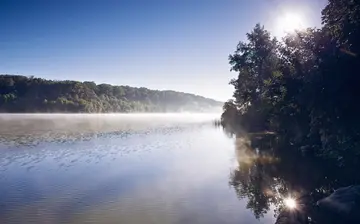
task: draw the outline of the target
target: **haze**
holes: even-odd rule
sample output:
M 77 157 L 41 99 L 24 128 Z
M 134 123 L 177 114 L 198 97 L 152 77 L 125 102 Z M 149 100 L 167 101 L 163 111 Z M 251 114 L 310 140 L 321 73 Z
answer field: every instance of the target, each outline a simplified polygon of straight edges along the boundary
M 45 114 L 40 113 L 36 114 L 0 114 L 0 123 L 2 124 L 0 130 L 1 139 L 6 138 L 16 139 L 20 137 L 29 137 L 41 139 L 53 140 L 53 138 L 66 138 L 70 136 L 84 137 L 84 135 L 100 134 L 114 132 L 130 132 L 150 130 L 161 127 L 165 128 L 174 126 L 204 123 L 211 124 L 211 122 L 219 118 L 219 113 L 151 113 L 111 114 Z

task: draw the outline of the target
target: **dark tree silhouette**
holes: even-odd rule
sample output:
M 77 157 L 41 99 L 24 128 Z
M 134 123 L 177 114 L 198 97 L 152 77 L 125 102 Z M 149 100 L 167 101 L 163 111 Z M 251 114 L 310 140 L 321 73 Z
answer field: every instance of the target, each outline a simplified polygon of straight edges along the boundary
M 229 83 L 234 86 L 234 99 L 225 104 L 222 119 L 224 125 L 231 126 L 235 129 L 240 128 L 249 132 L 270 131 L 277 133 L 297 147 L 318 154 L 332 158 L 340 164 L 358 163 L 360 156 L 360 123 L 356 122 L 360 109 L 357 98 L 360 94 L 360 60 L 359 56 L 360 24 L 360 1 L 331 0 L 323 11 L 323 21 L 324 27 L 320 29 L 311 28 L 288 35 L 279 42 L 263 27 L 258 24 L 247 36 L 248 41 L 239 43 L 234 54 L 230 55 L 229 59 L 231 70 L 237 72 L 238 76 Z
M 339 220 L 331 215 L 334 211 L 322 215 L 316 209 L 316 201 L 329 194 L 335 189 L 353 184 L 360 185 L 360 179 L 357 171 L 360 163 L 360 123 L 357 118 L 360 113 L 360 106 L 357 102 L 360 92 L 360 0 L 330 0 L 322 12 L 322 22 L 324 26 L 320 29 L 310 28 L 289 34 L 280 41 L 276 40 L 264 27 L 257 25 L 247 36 L 247 41 L 239 43 L 235 51 L 229 58 L 231 70 L 237 73 L 237 77 L 229 82 L 235 89 L 232 100 L 225 103 L 221 121 L 225 129 L 241 138 L 250 138 L 249 148 L 246 154 L 252 153 L 251 164 L 240 164 L 239 168 L 232 173 L 230 182 L 234 187 L 238 195 L 249 199 L 248 207 L 253 210 L 255 216 L 260 217 L 269 210 L 271 204 L 279 205 L 277 210 L 280 215 L 277 223 L 312 223 L 303 219 L 303 214 L 320 223 L 350 223 L 349 217 L 339 216 Z M 282 210 L 275 193 L 281 196 L 289 192 L 298 192 L 299 201 L 304 204 L 304 211 L 290 218 L 289 212 Z M 275 133 L 277 140 L 267 144 L 261 143 L 253 134 Z M 265 153 L 272 158 L 279 158 L 268 164 L 261 153 Z M 268 144 L 272 147 L 263 147 Z

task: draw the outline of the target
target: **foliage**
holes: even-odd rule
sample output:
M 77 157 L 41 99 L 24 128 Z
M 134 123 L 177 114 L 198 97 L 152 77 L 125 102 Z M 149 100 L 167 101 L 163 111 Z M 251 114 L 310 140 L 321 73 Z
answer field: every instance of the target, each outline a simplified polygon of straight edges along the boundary
M 231 105 L 225 105 L 222 117 L 223 125 L 232 126 L 234 130 L 241 128 L 248 132 L 269 131 L 276 132 L 285 141 L 297 148 L 334 159 L 341 165 L 359 162 L 360 131 L 360 124 L 356 121 L 360 110 L 357 98 L 360 94 L 360 44 L 360 2 L 355 0 L 330 0 L 322 12 L 323 26 L 320 30 L 311 28 L 290 34 L 278 41 L 263 27 L 258 24 L 247 36 L 247 42 L 240 42 L 234 54 L 229 56 L 231 70 L 237 72 L 238 77 L 229 82 L 235 89 Z
M 144 88 L 138 88 L 126 86 L 114 86 L 106 84 L 97 85 L 93 82 L 61 81 L 55 81 L 32 77 L 9 75 L 0 75 L 0 112 L 15 112 L 19 113 L 28 112 L 59 112 L 82 113 L 98 113 L 121 112 L 156 112 L 211 111 L 221 107 L 221 103 L 217 101 L 199 96 L 180 92 L 151 90 Z

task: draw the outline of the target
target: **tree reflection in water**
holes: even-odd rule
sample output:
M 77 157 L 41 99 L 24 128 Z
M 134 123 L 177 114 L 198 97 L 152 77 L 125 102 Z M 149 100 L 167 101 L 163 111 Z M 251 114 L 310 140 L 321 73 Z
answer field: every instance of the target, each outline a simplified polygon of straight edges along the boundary
M 260 219 L 271 209 L 273 209 L 277 218 L 277 223 L 347 223 L 351 222 L 352 217 L 345 215 L 342 216 L 333 212 L 325 211 L 317 205 L 317 201 L 331 194 L 335 189 L 346 186 L 359 184 L 359 176 L 356 171 L 355 167 L 339 167 L 334 163 L 318 156 L 294 148 L 272 133 L 260 133 L 262 134 L 240 135 L 235 136 L 235 153 L 238 165 L 230 174 L 230 185 L 234 188 L 239 199 L 248 199 L 247 208 L 251 210 L 256 218 Z M 293 198 L 296 202 L 296 208 L 290 208 L 285 206 L 287 198 Z

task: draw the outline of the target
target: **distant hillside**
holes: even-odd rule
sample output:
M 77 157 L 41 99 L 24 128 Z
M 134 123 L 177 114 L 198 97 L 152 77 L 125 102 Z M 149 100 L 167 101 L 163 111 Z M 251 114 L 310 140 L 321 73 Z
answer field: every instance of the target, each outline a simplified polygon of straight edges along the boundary
M 89 113 L 136 112 L 204 112 L 219 111 L 222 105 L 222 102 L 191 94 L 167 90 L 165 91 L 152 90 L 145 88 L 138 88 L 127 86 L 114 86 L 107 84 L 103 84 L 97 85 L 93 82 L 63 81 L 56 81 L 24 76 L 6 75 L 0 75 L 0 112 L 17 113 L 46 112 Z

